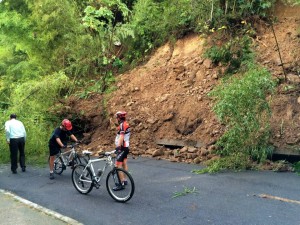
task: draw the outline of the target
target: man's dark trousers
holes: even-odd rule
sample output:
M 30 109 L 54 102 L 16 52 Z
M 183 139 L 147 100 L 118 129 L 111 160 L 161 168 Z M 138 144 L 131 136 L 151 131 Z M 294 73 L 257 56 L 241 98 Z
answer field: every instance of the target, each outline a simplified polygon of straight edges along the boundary
M 15 172 L 18 167 L 17 163 L 18 159 L 18 150 L 19 152 L 19 161 L 21 168 L 25 168 L 25 138 L 23 137 L 21 138 L 14 138 L 10 139 L 10 143 L 9 147 L 10 147 L 11 166 L 11 170 Z

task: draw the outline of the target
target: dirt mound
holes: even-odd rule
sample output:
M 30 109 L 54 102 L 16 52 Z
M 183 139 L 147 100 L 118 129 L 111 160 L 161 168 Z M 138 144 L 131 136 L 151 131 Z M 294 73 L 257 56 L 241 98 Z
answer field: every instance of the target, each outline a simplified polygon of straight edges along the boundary
M 109 119 L 117 110 L 124 110 L 128 112 L 128 119 L 132 128 L 131 151 L 133 155 L 153 156 L 174 161 L 181 161 L 198 163 L 216 157 L 211 152 L 214 148 L 214 144 L 224 132 L 224 127 L 220 124 L 212 110 L 212 103 L 207 94 L 218 84 L 221 68 L 214 67 L 210 60 L 204 59 L 202 55 L 205 41 L 197 35 L 192 35 L 178 41 L 175 45 L 167 44 L 158 49 L 147 63 L 119 76 L 117 83 L 118 90 L 111 95 L 104 98 L 107 109 L 106 115 L 100 113 L 103 111 L 103 97 L 96 94 L 89 99 L 79 101 L 74 99 L 70 101 L 70 106 L 88 125 L 87 133 L 84 134 L 88 149 L 95 151 L 113 148 L 115 129 L 113 125 L 109 123 Z M 286 78 L 290 81 L 279 84 L 278 91 L 272 98 L 272 137 L 271 141 L 278 150 L 295 152 L 296 147 L 300 140 L 300 125 L 299 114 L 300 108 L 298 96 L 299 88 L 300 56 L 299 19 L 300 11 L 297 7 L 298 14 L 290 14 L 289 10 L 295 10 L 295 8 L 282 7 L 278 13 L 278 23 L 274 24 L 274 28 L 279 45 L 286 72 L 286 76 L 283 72 L 274 36 L 271 27 L 266 24 L 259 24 L 257 36 L 255 43 L 259 62 L 271 71 L 275 78 Z M 174 144 L 187 146 L 175 151 L 158 145 L 157 143 Z
M 281 82 L 280 83 L 275 94 L 271 99 L 272 115 L 271 127 L 272 131 L 272 137 L 270 141 L 276 148 L 277 153 L 300 155 L 299 141 L 300 143 L 300 100 L 299 96 L 300 88 L 300 47 L 300 7 L 288 7 L 282 4 L 278 3 L 275 12 L 278 22 L 274 24 L 274 32 L 273 31 L 271 26 L 263 26 L 257 39 L 257 55 L 262 65 L 270 70 L 274 78 L 279 78 Z M 274 33 L 279 45 L 277 46 Z

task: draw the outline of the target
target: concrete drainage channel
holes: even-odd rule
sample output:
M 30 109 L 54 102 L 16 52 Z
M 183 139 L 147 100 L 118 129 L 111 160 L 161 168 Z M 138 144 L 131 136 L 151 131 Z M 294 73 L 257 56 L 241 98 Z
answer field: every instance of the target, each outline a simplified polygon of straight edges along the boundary
M 47 219 L 42 217 L 49 216 L 50 216 L 58 221 L 57 224 L 62 224 L 79 225 L 83 225 L 83 224 L 73 219 L 60 214 L 56 212 L 41 206 L 37 204 L 20 197 L 10 192 L 0 189 L 0 194 L 5 198 L 1 200 L 2 203 L 6 202 L 5 206 L 0 205 L 0 209 L 3 207 L 4 209 L 0 211 L 6 211 L 5 215 L 6 214 L 5 218 L 1 218 L 1 220 L 5 219 L 10 220 L 11 224 L 21 224 L 16 221 L 17 220 L 21 220 L 23 225 L 26 221 L 22 218 L 17 218 L 22 216 L 19 216 L 23 215 L 29 218 L 28 211 L 23 213 L 23 211 L 18 217 L 18 214 L 14 211 L 23 210 L 19 205 L 13 210 L 7 210 L 7 205 L 12 205 L 20 203 L 21 204 L 28 206 L 30 210 L 36 211 L 38 212 L 33 212 L 33 216 L 36 217 L 41 217 L 40 220 L 44 220 Z M 8 215 L 7 217 L 7 211 L 13 211 L 14 215 L 11 217 Z M 9 201 L 13 204 L 7 204 L 7 201 Z M 30 219 L 32 223 L 33 222 L 31 217 Z M 12 201 L 9 200 L 12 199 Z M 61 221 L 60 223 L 58 222 Z

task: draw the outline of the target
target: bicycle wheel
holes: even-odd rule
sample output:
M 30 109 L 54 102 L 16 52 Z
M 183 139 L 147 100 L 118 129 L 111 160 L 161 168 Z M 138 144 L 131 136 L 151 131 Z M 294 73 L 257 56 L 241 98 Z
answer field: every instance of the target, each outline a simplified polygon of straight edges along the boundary
M 113 170 L 108 173 L 106 180 L 106 187 L 108 192 L 112 198 L 118 202 L 126 202 L 131 199 L 134 193 L 135 187 L 134 182 L 132 177 L 128 172 L 123 169 L 119 168 L 114 168 Z M 120 179 L 120 173 L 123 173 L 127 181 L 125 185 L 122 185 Z M 121 185 L 121 188 L 118 190 L 114 190 L 114 188 Z
M 65 166 L 61 157 L 60 156 L 56 156 L 56 158 L 54 162 L 54 173 L 56 174 L 60 174 L 58 175 L 62 174 L 62 173 L 65 168 Z
M 75 166 L 72 172 L 72 181 L 75 188 L 79 193 L 84 194 L 88 194 L 93 188 L 92 172 L 88 169 L 84 170 L 85 169 L 85 165 L 80 164 Z

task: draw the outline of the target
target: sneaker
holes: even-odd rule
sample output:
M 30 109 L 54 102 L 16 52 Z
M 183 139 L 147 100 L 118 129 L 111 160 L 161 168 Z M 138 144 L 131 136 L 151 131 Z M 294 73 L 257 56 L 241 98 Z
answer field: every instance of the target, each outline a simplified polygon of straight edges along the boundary
M 54 173 L 50 173 L 50 179 L 53 180 L 54 178 Z
M 121 184 L 117 185 L 114 187 L 113 188 L 114 191 L 119 191 L 124 189 L 125 188 L 124 185 L 119 185 Z
M 123 182 L 123 185 L 127 185 L 128 183 L 127 179 L 126 181 L 125 179 Z
M 24 166 L 22 169 L 22 172 L 25 172 L 26 170 Z
M 17 174 L 17 171 L 16 170 L 12 170 L 13 175 L 14 174 Z

